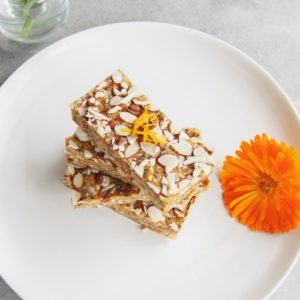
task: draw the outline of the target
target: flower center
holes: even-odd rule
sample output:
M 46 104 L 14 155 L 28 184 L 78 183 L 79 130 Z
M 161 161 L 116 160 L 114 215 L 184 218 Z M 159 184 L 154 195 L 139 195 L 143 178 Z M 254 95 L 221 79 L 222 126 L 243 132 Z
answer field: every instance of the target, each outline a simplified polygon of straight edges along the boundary
M 261 174 L 261 175 L 258 181 L 258 187 L 262 192 L 267 193 L 273 193 L 277 185 L 277 182 L 269 175 L 265 174 Z

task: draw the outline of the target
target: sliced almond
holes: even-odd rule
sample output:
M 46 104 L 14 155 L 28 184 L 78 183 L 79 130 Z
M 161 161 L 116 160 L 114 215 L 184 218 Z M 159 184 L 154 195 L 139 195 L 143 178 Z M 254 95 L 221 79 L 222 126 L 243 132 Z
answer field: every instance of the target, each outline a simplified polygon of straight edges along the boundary
M 141 177 L 143 177 L 144 173 L 144 167 L 139 165 L 137 165 L 134 167 L 134 171 Z
M 137 86 L 133 85 L 128 91 L 129 94 L 134 93 L 135 93 L 136 97 L 144 96 L 143 95 L 143 93 L 139 90 Z
M 174 139 L 173 133 L 172 135 L 168 130 L 164 130 L 164 134 L 168 141 L 173 141 Z
M 178 184 L 180 192 L 181 191 L 185 189 L 191 184 L 191 180 L 189 179 L 185 179 L 181 180 Z
M 106 95 L 105 91 L 100 91 L 95 94 L 95 98 L 102 98 L 106 96 Z
M 163 195 L 168 196 L 169 196 L 168 191 L 168 189 L 166 185 L 163 185 L 162 190 L 163 191 L 161 191 Z
M 107 84 L 104 80 L 103 82 L 101 82 L 97 85 L 96 89 L 99 90 L 101 90 L 108 85 Z
M 183 218 L 185 214 L 183 213 L 185 212 L 183 212 L 177 208 L 174 208 L 174 211 L 177 216 Z
M 128 158 L 132 156 L 138 152 L 140 148 L 139 144 L 136 141 L 135 143 L 128 146 L 125 151 L 125 157 Z
M 133 101 L 135 104 L 144 106 L 150 104 L 150 101 L 147 99 L 143 100 L 135 99 Z
M 206 175 L 210 175 L 211 171 L 212 173 L 212 168 L 211 166 L 204 163 L 199 163 L 197 164 L 201 166 L 200 167 L 204 173 Z
M 114 94 L 117 96 L 121 95 L 121 93 L 115 86 L 113 89 Z
M 141 142 L 140 145 L 142 150 L 147 154 L 154 157 L 158 155 L 160 151 L 160 148 L 159 147 L 152 144 Z
M 122 98 L 118 96 L 114 96 L 110 101 L 110 105 L 115 106 L 115 105 L 119 105 L 121 103 L 122 99 Z
M 202 169 L 203 168 L 198 167 L 194 169 L 193 173 L 193 177 L 199 177 L 201 173 Z
M 85 132 L 78 126 L 75 132 L 75 135 L 80 141 L 84 142 L 88 142 L 89 140 L 89 138 L 86 132 Z
M 160 194 L 161 188 L 149 182 L 147 182 L 148 186 L 158 195 Z
M 163 155 L 158 158 L 158 162 L 165 167 L 172 170 L 174 168 L 178 165 L 179 160 L 178 160 L 177 156 L 170 154 L 167 154 Z
M 171 173 L 167 174 L 168 185 L 170 186 L 175 185 L 176 181 L 176 174 L 174 173 Z
M 117 134 L 121 136 L 127 136 L 129 135 L 131 131 L 128 127 L 124 125 L 119 124 L 115 126 L 114 129 Z
M 127 95 L 127 89 L 122 89 L 121 92 L 122 95 L 125 96 Z
M 88 193 L 93 196 L 97 195 L 96 194 L 96 192 L 94 188 L 95 187 L 90 186 L 88 188 Z
M 104 129 L 104 133 L 106 134 L 110 132 L 111 132 L 111 127 L 108 125 L 106 125 Z
M 171 122 L 169 126 L 170 130 L 171 133 L 174 134 L 179 134 L 181 130 L 181 129 L 175 126 L 173 122 Z
M 75 205 L 76 205 L 78 201 L 79 201 L 81 197 L 81 193 L 75 190 L 71 190 L 71 194 L 72 204 Z
M 88 102 L 91 104 L 95 104 L 96 100 L 94 97 L 92 97 L 88 99 Z
M 162 182 L 163 184 L 168 185 L 169 183 L 167 177 L 163 176 L 162 178 Z
M 163 133 L 159 125 L 157 125 L 152 131 L 156 133 L 159 137 L 163 136 Z
M 206 157 L 208 155 L 204 149 L 199 147 L 195 147 L 197 148 L 194 148 L 193 152 L 194 156 L 202 156 Z
M 106 176 L 103 176 L 101 185 L 102 187 L 106 187 L 109 186 L 110 182 L 110 177 Z
M 137 138 L 136 136 L 132 137 L 134 136 L 127 136 L 128 143 L 130 144 L 134 144 L 136 142 Z
M 132 93 L 128 92 L 128 95 L 121 100 L 121 103 L 126 104 L 128 104 L 131 100 L 137 96 L 135 91 L 131 92 Z
M 127 89 L 128 89 L 128 84 L 124 81 L 122 81 L 121 84 L 120 84 L 122 88 Z
M 201 157 L 193 156 L 189 156 L 184 162 L 183 164 L 186 165 L 192 164 L 198 162 L 202 161 L 201 160 Z
M 134 212 L 136 215 L 140 215 L 142 211 L 142 209 L 140 208 L 138 208 L 134 210 Z
M 172 144 L 173 149 L 178 153 L 182 155 L 184 155 L 188 156 L 192 154 L 193 148 L 191 144 L 187 141 L 185 140 L 181 140 L 177 143 Z
M 71 140 L 69 141 L 68 142 L 68 146 L 66 147 L 71 148 L 77 150 L 79 149 L 78 145 L 73 141 Z
M 181 131 L 179 135 L 179 140 L 188 140 L 190 137 L 183 131 Z
M 169 124 L 170 122 L 170 120 L 168 119 L 164 119 L 160 122 L 160 126 L 162 130 L 165 130 Z
M 86 109 L 85 109 L 81 107 L 80 106 L 77 110 L 80 116 L 82 117 L 86 115 Z
M 169 185 L 168 191 L 169 195 L 174 195 L 178 193 L 179 191 L 178 187 L 176 186 L 178 185 L 171 185 L 170 187 Z
M 103 124 L 99 124 L 97 129 L 97 133 L 102 137 L 105 136 L 105 131 L 102 125 Z
M 135 161 L 131 161 L 130 164 L 131 168 L 134 169 L 136 165 L 136 162 Z
M 73 180 L 73 184 L 77 189 L 78 187 L 78 189 L 82 187 L 83 181 L 83 177 L 81 173 L 77 173 L 74 177 Z
M 95 108 L 91 109 L 93 108 L 89 107 L 88 110 L 96 119 L 101 120 L 111 120 L 108 117 L 103 114 L 98 112 Z
M 93 156 L 92 152 L 88 150 L 84 150 L 84 157 L 88 159 L 92 158 Z
M 120 118 L 126 122 L 130 123 L 134 123 L 137 118 L 136 116 L 130 113 L 126 112 L 120 112 L 119 114 Z
M 94 148 L 95 152 L 100 153 L 102 152 L 100 148 L 96 147 Z
M 75 169 L 73 165 L 72 164 L 68 164 L 67 169 L 67 170 L 69 174 L 69 175 L 73 176 L 75 173 Z
M 110 114 L 115 113 L 123 109 L 119 106 L 117 105 L 112 108 L 106 113 Z
M 119 146 L 118 144 L 119 150 L 119 151 L 124 152 L 125 151 L 125 147 L 124 144 L 120 144 Z
M 175 231 L 178 231 L 179 229 L 178 225 L 176 224 L 178 223 L 173 222 L 168 226 L 171 226 L 169 227 Z
M 152 221 L 156 223 L 157 222 L 164 222 L 165 220 L 165 218 L 161 210 L 160 210 L 154 206 L 151 206 L 147 208 L 147 212 L 151 220 Z
M 115 83 L 120 83 L 124 80 L 123 79 L 122 75 L 118 70 L 116 71 L 112 74 L 112 78 Z

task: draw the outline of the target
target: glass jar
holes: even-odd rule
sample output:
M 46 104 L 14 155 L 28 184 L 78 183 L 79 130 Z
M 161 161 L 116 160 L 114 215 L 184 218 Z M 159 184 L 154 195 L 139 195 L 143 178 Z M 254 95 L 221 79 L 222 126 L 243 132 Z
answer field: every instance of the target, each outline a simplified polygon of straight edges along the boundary
M 68 0 L 0 0 L 0 31 L 7 37 L 14 40 L 26 43 L 35 43 L 46 39 L 65 23 L 67 19 L 69 8 Z

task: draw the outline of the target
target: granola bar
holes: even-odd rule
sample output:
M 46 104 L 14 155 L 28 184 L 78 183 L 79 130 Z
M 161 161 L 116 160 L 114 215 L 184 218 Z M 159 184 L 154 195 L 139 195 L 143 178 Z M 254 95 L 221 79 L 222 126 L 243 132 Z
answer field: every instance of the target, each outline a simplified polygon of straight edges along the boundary
M 166 211 L 174 204 L 183 201 L 193 188 L 202 182 L 207 181 L 214 168 L 214 163 L 211 157 L 211 150 L 206 147 L 199 136 L 188 136 L 183 129 L 177 129 L 173 123 L 161 111 L 149 108 L 149 99 L 139 91 L 122 71 L 118 70 L 76 101 L 71 106 L 73 120 L 88 134 L 90 140 L 98 147 L 104 150 L 106 154 L 126 175 L 125 181 L 130 182 L 142 190 L 156 206 Z
M 73 208 L 92 208 L 107 207 L 124 216 L 128 217 L 142 226 L 152 230 L 168 237 L 174 238 L 180 230 L 188 214 L 190 207 L 197 199 L 200 188 L 194 189 L 188 197 L 185 205 L 181 204 L 174 207 L 166 214 L 165 214 L 148 201 L 139 198 L 139 193 L 133 189 L 129 185 L 104 175 L 100 172 L 97 173 L 89 167 L 77 169 L 69 164 L 64 177 L 64 183 L 71 191 Z M 80 186 L 74 182 L 76 174 L 82 174 L 82 183 Z M 74 168 L 74 173 L 72 168 Z M 109 180 L 109 185 L 107 177 Z

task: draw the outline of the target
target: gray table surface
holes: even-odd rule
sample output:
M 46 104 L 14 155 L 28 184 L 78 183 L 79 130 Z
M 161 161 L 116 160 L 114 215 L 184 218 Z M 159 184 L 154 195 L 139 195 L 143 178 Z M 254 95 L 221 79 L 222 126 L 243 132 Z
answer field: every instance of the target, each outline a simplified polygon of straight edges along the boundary
M 239 48 L 253 58 L 274 76 L 290 97 L 300 113 L 300 18 L 300 0 L 295 0 L 150 0 L 72 0 L 69 19 L 67 25 L 46 42 L 36 45 L 23 45 L 8 40 L 0 35 L 0 86 L 12 72 L 30 57 L 53 42 L 73 33 L 92 27 L 110 23 L 130 21 L 151 21 L 171 23 L 194 28 L 220 38 Z M 295 300 L 300 299 L 300 261 L 282 285 L 270 299 L 274 300 Z M 20 299 L 0 277 L 0 300 L 15 300 Z

